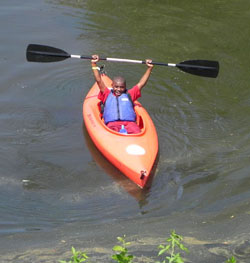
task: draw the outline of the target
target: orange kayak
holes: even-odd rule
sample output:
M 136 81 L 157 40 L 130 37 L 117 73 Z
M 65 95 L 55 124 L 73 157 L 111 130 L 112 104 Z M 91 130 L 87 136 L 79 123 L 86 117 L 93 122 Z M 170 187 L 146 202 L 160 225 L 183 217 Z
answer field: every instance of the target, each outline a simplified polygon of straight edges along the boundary
M 97 83 L 95 83 L 87 94 L 83 104 L 83 116 L 86 128 L 92 140 L 101 153 L 116 167 L 131 180 L 141 188 L 145 187 L 149 180 L 152 169 L 158 153 L 158 138 L 156 130 L 151 118 L 147 112 L 138 101 L 134 102 L 135 107 L 134 107 L 137 117 L 137 122 L 142 131 L 137 134 L 124 134 L 111 130 L 105 125 L 100 112 L 100 101 L 98 98 L 99 89 Z M 111 87 L 111 82 L 112 82 L 108 76 L 102 74 L 102 78 L 108 87 Z

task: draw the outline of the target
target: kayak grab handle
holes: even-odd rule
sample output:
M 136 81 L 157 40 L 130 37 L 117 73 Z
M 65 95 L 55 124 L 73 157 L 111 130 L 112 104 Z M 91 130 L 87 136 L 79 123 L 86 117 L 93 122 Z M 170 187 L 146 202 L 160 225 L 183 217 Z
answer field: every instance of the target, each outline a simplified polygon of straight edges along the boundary
M 146 170 L 143 170 L 140 172 L 141 176 L 140 174 L 140 178 L 142 181 L 145 177 L 147 173 Z

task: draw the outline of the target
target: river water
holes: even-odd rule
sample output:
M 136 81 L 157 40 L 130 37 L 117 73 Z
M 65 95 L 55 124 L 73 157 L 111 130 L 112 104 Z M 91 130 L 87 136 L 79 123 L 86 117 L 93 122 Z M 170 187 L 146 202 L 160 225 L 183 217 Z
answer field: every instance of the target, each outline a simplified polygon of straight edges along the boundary
M 132 243 L 129 251 L 137 256 L 137 262 L 153 262 L 157 257 L 157 246 L 164 241 L 172 229 L 184 237 L 185 244 L 191 252 L 185 256 L 187 262 L 222 262 L 233 255 L 241 262 L 250 262 L 250 173 L 250 135 L 249 42 L 250 2 L 246 0 L 183 1 L 157 0 L 120 1 L 82 0 L 39 0 L 33 1 L 1 0 L 0 49 L 0 106 L 0 152 L 0 262 L 55 262 L 59 259 L 69 259 L 71 246 L 87 252 L 94 262 L 108 262 L 117 237 L 125 234 Z M 31 43 L 49 45 L 63 49 L 72 54 L 90 55 L 96 53 L 106 57 L 141 59 L 151 58 L 155 61 L 175 63 L 191 59 L 219 60 L 220 72 L 217 79 L 199 77 L 171 68 L 156 66 L 140 100 L 151 116 L 158 132 L 160 149 L 151 188 L 143 191 L 130 182 L 101 156 L 88 137 L 82 119 L 82 101 L 93 82 L 93 78 L 89 61 L 70 59 L 55 63 L 30 63 L 25 60 L 25 49 Z M 104 67 L 110 76 L 124 75 L 129 86 L 135 85 L 145 70 L 145 66 L 107 62 Z

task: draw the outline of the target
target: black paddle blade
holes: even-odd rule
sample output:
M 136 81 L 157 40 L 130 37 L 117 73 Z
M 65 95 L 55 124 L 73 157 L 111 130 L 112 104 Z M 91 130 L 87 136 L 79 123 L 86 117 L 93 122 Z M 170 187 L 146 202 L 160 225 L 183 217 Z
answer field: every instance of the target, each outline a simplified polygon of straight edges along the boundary
M 48 46 L 35 44 L 29 44 L 26 51 L 26 57 L 27 61 L 32 62 L 55 62 L 64 60 L 70 57 L 70 55 L 66 52 L 60 49 Z
M 175 65 L 183 71 L 188 73 L 200 76 L 206 77 L 215 78 L 218 76 L 219 70 L 219 64 L 217 61 L 199 60 L 188 60 L 190 61 L 185 61 Z

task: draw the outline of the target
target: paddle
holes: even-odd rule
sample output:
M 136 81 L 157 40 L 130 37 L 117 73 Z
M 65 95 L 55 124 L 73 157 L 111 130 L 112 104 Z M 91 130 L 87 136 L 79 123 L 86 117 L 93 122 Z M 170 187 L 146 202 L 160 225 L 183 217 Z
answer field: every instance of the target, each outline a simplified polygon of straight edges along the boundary
M 91 60 L 92 56 L 75 55 L 71 55 L 64 51 L 60 49 L 53 47 L 43 45 L 33 44 L 29 44 L 26 51 L 26 55 L 27 61 L 34 62 L 55 62 L 64 60 L 68 58 L 72 58 L 85 59 Z M 170 63 L 152 62 L 152 64 L 162 66 L 176 67 L 183 71 L 191 74 L 200 76 L 205 77 L 216 78 L 218 74 L 219 70 L 219 64 L 217 61 L 201 60 L 187 60 L 189 61 L 184 61 L 177 64 Z M 116 58 L 100 58 L 100 60 L 103 60 L 115 62 L 125 62 L 132 63 L 145 64 L 145 61 L 137 60 L 126 59 Z

